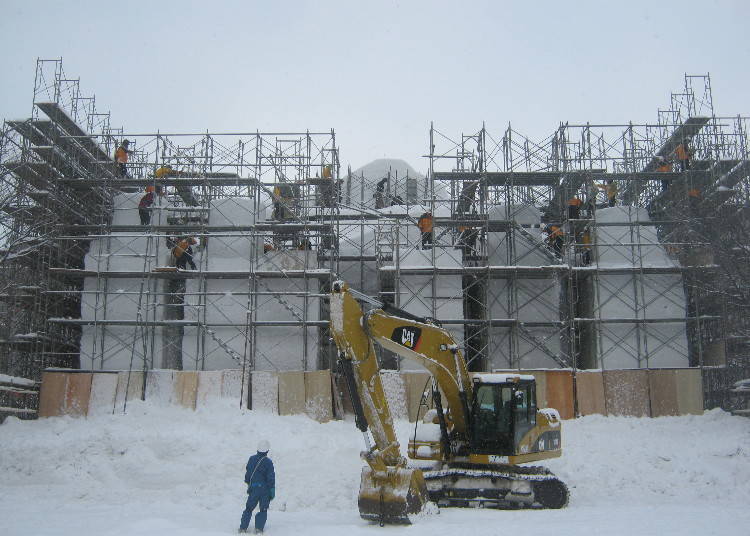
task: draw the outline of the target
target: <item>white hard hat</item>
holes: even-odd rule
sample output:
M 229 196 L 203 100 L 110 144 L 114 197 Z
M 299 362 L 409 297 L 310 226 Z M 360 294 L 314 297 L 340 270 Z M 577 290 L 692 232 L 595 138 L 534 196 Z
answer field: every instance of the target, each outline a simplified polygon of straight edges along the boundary
M 268 452 L 270 449 L 270 445 L 268 441 L 264 439 L 260 440 L 257 447 L 257 451 L 260 452 Z

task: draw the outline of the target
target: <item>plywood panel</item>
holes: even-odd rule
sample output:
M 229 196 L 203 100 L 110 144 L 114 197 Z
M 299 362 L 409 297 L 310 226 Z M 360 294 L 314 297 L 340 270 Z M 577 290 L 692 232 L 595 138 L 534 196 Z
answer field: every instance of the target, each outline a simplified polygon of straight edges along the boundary
M 578 371 L 576 375 L 577 398 L 578 404 L 578 411 L 581 416 L 596 414 L 606 415 L 604 395 L 604 385 L 602 371 Z
M 128 401 L 141 399 L 143 391 L 143 371 L 124 371 L 118 373 L 118 381 L 116 397 L 116 411 L 122 411 L 125 406 L 126 399 Z
M 58 416 L 63 414 L 67 388 L 68 373 L 58 372 L 43 372 L 40 390 L 39 417 L 49 417 Z
M 333 418 L 333 401 L 332 396 L 330 371 L 326 370 L 310 371 L 304 373 L 305 391 L 305 413 L 312 418 L 320 422 L 327 422 Z
M 413 422 L 422 417 L 425 411 L 424 407 L 418 415 L 420 399 L 427 383 L 430 378 L 430 374 L 426 372 L 402 372 L 404 382 L 407 405 L 407 411 L 409 420 Z
M 83 416 L 87 415 L 88 408 L 91 391 L 92 373 L 69 373 L 65 401 L 65 414 L 73 416 Z
M 278 373 L 278 411 L 279 415 L 294 415 L 303 413 L 305 409 L 305 385 L 304 372 L 300 371 L 284 371 Z
M 145 398 L 152 403 L 156 405 L 167 406 L 177 403 L 176 390 L 176 382 L 175 371 L 171 370 L 152 370 L 147 372 Z
M 222 377 L 221 394 L 222 398 L 228 398 L 236 400 L 240 405 L 240 397 L 242 397 L 241 403 L 241 407 L 248 408 L 248 397 L 251 392 L 251 374 L 247 371 L 244 372 L 239 369 L 229 369 L 222 371 Z
M 680 415 L 691 414 L 702 414 L 704 409 L 701 369 L 677 369 L 676 374 L 678 412 Z
M 677 395 L 676 370 L 672 369 L 653 369 L 648 371 L 649 390 L 651 406 L 651 417 L 670 416 L 679 415 Z
M 546 403 L 547 407 L 555 408 L 559 413 L 562 419 L 570 419 L 575 417 L 574 410 L 573 387 L 572 371 L 562 370 L 551 370 L 546 372 Z
M 605 399 L 608 415 L 637 416 L 649 416 L 649 403 L 647 370 L 608 370 L 603 372 Z
M 92 378 L 91 389 L 91 395 L 89 401 L 88 414 L 90 416 L 110 414 L 113 412 L 118 382 L 118 373 L 94 373 Z
M 177 371 L 175 374 L 175 402 L 180 405 L 187 408 L 195 409 L 196 405 L 198 384 L 198 371 Z
M 224 371 L 217 370 L 215 371 L 202 371 L 198 372 L 198 379 L 196 401 L 196 408 L 204 405 L 211 400 L 216 400 L 220 398 L 222 394 L 222 379 Z
M 275 414 L 280 414 L 279 397 L 279 373 L 275 372 L 270 372 L 263 371 L 259 372 L 253 372 L 251 376 L 252 394 L 252 410 L 266 411 Z M 301 393 L 302 402 L 304 400 L 304 380 Z

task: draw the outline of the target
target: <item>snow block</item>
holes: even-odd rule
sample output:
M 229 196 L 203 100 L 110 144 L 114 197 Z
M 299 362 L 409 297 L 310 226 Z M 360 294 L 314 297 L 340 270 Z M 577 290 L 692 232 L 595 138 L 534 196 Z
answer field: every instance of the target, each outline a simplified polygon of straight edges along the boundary
M 677 381 L 676 370 L 671 369 L 648 370 L 648 379 L 652 417 L 669 416 L 675 416 L 679 414 L 679 410 L 677 396 Z
M 426 386 L 428 387 L 428 381 L 431 377 L 429 373 L 425 372 L 402 372 L 406 397 L 406 403 L 408 416 L 410 423 L 422 418 L 426 410 L 425 406 L 420 409 L 420 402 L 422 394 Z
M 317 371 L 309 371 L 304 373 L 305 401 L 305 414 L 319 422 L 325 422 L 330 421 L 333 417 L 333 401 L 332 396 L 330 371 L 326 370 L 321 370 Z
M 199 372 L 195 371 L 177 371 L 175 374 L 175 402 L 180 405 L 194 410 L 196 407 Z
M 601 371 L 577 371 L 576 376 L 576 388 L 578 408 L 578 412 L 580 416 L 595 414 L 607 415 L 605 403 L 603 375 Z
M 392 370 L 380 371 L 381 382 L 390 408 L 391 414 L 393 419 L 404 419 L 408 418 L 407 401 L 404 378 L 398 371 Z
M 40 418 L 58 416 L 64 414 L 64 403 L 66 396 L 68 373 L 60 372 L 48 372 L 44 371 L 42 377 L 42 381 L 40 389 L 40 398 L 38 414 Z
M 647 370 L 608 370 L 603 372 L 605 400 L 608 415 L 631 416 L 641 417 L 650 415 L 649 408 L 648 379 Z
M 117 390 L 118 378 L 118 373 L 94 373 L 92 377 L 91 388 L 91 394 L 89 399 L 88 412 L 88 416 L 111 414 L 114 409 L 115 399 Z
M 278 373 L 278 415 L 291 415 L 304 413 L 305 408 L 305 381 L 304 372 L 300 371 L 283 371 Z
M 570 419 L 575 418 L 573 398 L 573 382 L 572 371 L 564 370 L 551 370 L 546 372 L 546 407 L 550 407 L 555 409 L 559 412 L 561 419 Z
M 678 409 L 679 415 L 694 414 L 698 415 L 703 414 L 704 406 L 701 370 L 696 368 L 691 369 L 676 369 L 677 399 Z
M 275 372 L 261 371 L 251 373 L 251 378 L 252 400 L 251 409 L 271 412 L 273 414 L 279 414 L 280 401 L 279 398 L 280 389 L 279 382 L 279 374 Z M 303 396 L 304 398 L 304 386 L 303 388 Z

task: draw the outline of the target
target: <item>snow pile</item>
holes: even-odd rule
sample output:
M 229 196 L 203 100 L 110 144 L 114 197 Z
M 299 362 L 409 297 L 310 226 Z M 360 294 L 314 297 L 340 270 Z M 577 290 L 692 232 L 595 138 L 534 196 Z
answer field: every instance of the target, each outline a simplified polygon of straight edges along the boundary
M 260 438 L 269 439 L 277 474 L 277 498 L 272 502 L 267 529 L 269 534 L 350 535 L 383 531 L 358 519 L 356 500 L 359 485 L 361 438 L 352 421 L 320 424 L 302 416 L 281 417 L 238 410 L 236 401 L 223 400 L 197 411 L 131 401 L 127 413 L 83 419 L 57 418 L 23 422 L 11 417 L 0 428 L 2 448 L 0 459 L 0 509 L 4 534 L 95 535 L 210 535 L 234 533 L 244 503 L 243 466 Z M 533 525 L 535 535 L 598 533 L 620 536 L 634 534 L 730 534 L 750 522 L 750 485 L 750 427 L 747 420 L 715 410 L 704 415 L 651 419 L 588 417 L 563 423 L 563 457 L 543 462 L 568 484 L 572 496 L 567 510 L 498 512 L 493 510 L 443 509 L 439 515 L 427 516 L 412 527 L 385 529 L 420 536 L 442 534 L 478 536 L 527 530 Z M 414 425 L 400 419 L 396 423 L 403 450 Z

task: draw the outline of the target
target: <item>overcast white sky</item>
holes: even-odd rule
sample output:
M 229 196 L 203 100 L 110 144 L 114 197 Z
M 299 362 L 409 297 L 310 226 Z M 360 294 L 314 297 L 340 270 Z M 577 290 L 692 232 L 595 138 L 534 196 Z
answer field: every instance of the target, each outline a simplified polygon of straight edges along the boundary
M 325 131 L 335 128 L 343 164 L 356 167 L 381 157 L 402 158 L 424 172 L 430 121 L 441 131 L 454 136 L 479 130 L 483 120 L 498 137 L 510 121 L 515 129 L 536 138 L 548 134 L 562 121 L 599 122 L 655 121 L 657 109 L 667 107 L 670 92 L 681 89 L 684 74 L 710 74 L 717 115 L 749 115 L 748 85 L 750 1 L 521 1 L 220 1 L 59 1 L 0 0 L 0 118 L 22 118 L 30 114 L 36 58 L 62 58 L 67 76 L 80 79 L 84 95 L 95 94 L 99 111 L 111 111 L 113 127 L 122 125 L 127 132 Z

